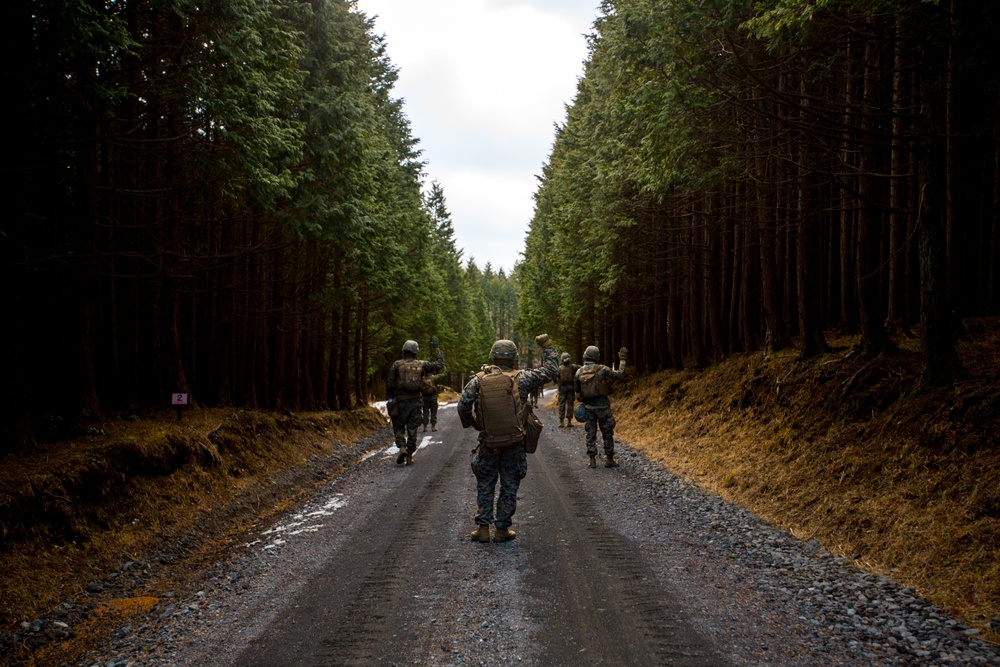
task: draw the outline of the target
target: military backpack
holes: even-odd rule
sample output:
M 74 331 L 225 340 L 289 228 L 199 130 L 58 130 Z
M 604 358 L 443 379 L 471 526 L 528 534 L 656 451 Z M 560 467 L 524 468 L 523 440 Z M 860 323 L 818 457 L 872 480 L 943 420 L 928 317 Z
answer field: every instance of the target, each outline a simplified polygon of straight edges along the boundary
M 397 369 L 398 373 L 396 384 L 397 389 L 409 392 L 420 392 L 423 373 L 424 362 L 414 359 L 401 361 Z
M 504 448 L 513 446 L 521 442 L 525 437 L 524 424 L 525 409 L 521 401 L 517 381 L 520 370 L 502 371 L 498 366 L 490 366 L 484 371 L 476 374 L 480 382 L 475 408 L 480 428 L 480 443 L 487 448 Z
M 436 383 L 433 376 L 428 374 L 423 376 L 421 379 L 420 390 L 423 395 L 436 395 L 438 392 Z
M 578 379 L 580 383 L 580 394 L 583 399 L 591 399 L 603 396 L 608 396 L 610 393 L 610 387 L 608 381 L 600 376 L 600 371 L 606 367 L 600 364 L 595 364 L 591 366 L 585 366 L 578 371 Z
M 573 383 L 575 375 L 575 370 L 571 364 L 564 364 L 560 366 L 560 372 L 559 381 L 560 385 L 570 384 Z

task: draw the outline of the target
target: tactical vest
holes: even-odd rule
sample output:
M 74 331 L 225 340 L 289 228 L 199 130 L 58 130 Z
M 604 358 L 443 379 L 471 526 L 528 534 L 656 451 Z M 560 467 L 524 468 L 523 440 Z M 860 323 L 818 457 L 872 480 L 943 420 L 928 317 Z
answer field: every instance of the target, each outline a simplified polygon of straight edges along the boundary
M 484 446 L 490 448 L 504 448 L 513 446 L 521 442 L 525 436 L 523 425 L 524 413 L 517 382 L 520 370 L 502 371 L 498 366 L 489 366 L 485 372 L 476 373 L 479 380 L 479 389 L 475 406 L 481 428 L 479 441 Z
M 560 366 L 559 385 L 573 384 L 575 377 L 575 373 L 572 364 L 564 364 Z
M 578 371 L 578 377 L 580 384 L 580 394 L 582 398 L 589 399 L 610 395 L 610 385 L 606 378 L 599 376 L 600 371 L 606 367 L 599 364 L 595 364 L 592 366 L 585 366 Z
M 423 375 L 423 368 L 424 362 L 414 359 L 401 361 L 397 369 L 398 373 L 397 377 L 396 386 L 397 390 L 409 392 L 418 392 L 421 388 L 421 382 Z

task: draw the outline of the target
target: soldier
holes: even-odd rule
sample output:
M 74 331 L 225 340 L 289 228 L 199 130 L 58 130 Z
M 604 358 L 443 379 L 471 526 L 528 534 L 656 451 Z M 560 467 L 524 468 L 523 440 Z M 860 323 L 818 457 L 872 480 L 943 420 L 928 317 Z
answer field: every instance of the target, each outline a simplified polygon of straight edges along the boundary
M 471 466 L 477 480 L 477 529 L 470 534 L 473 541 L 490 542 L 490 523 L 495 526 L 493 540 L 500 543 L 515 538 L 515 531 L 510 530 L 520 482 L 526 475 L 527 463 L 523 426 L 530 390 L 558 377 L 557 356 L 546 333 L 535 337 L 535 341 L 542 349 L 543 363 L 542 368 L 518 371 L 517 346 L 510 340 L 496 340 L 490 351 L 491 363 L 467 383 L 458 402 L 457 410 L 463 427 L 473 426 L 481 433 Z M 500 489 L 494 513 L 494 493 L 499 477 Z
M 559 369 L 558 392 L 558 406 L 560 422 L 560 428 L 564 428 L 564 417 L 566 429 L 572 427 L 575 389 L 575 378 L 579 365 L 570 363 L 571 359 L 569 352 L 563 352 L 561 356 L 561 364 Z
M 533 386 L 531 390 L 529 395 L 530 403 L 532 407 L 537 407 L 540 393 L 545 387 Z
M 581 404 L 576 410 L 576 414 L 584 416 L 587 453 L 589 457 L 588 467 L 596 469 L 596 433 L 599 425 L 602 434 L 604 451 L 606 457 L 605 466 L 609 468 L 618 467 L 619 463 L 614 458 L 614 433 L 615 421 L 608 396 L 611 392 L 613 381 L 625 379 L 627 349 L 623 347 L 619 350 L 620 363 L 617 371 L 610 367 L 599 364 L 600 352 L 596 346 L 588 346 L 583 355 L 584 364 L 575 374 L 575 392 Z
M 410 465 L 414 462 L 412 456 L 416 449 L 416 436 L 422 420 L 421 380 L 424 375 L 440 372 L 445 365 L 442 351 L 438 348 L 436 336 L 432 341 L 432 347 L 436 354 L 436 361 L 421 361 L 416 358 L 420 348 L 415 340 L 407 340 L 402 347 L 403 358 L 394 362 L 390 370 L 386 383 L 387 397 L 395 404 L 391 412 L 394 435 L 399 452 L 395 463 Z
M 426 432 L 429 423 L 433 432 L 437 431 L 436 425 L 438 406 L 438 395 L 440 392 L 440 388 L 437 383 L 443 380 L 447 377 L 447 373 L 442 373 L 438 375 L 423 375 L 421 386 L 422 402 L 422 414 L 423 432 Z

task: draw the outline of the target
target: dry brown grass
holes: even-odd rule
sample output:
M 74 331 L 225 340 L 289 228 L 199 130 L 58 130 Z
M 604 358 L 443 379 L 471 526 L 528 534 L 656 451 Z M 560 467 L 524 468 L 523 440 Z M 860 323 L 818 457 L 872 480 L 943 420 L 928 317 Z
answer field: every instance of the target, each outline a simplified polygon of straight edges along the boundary
M 818 539 L 827 550 L 855 559 L 859 567 L 894 578 L 979 626 L 1000 615 L 1000 411 L 1000 378 L 997 355 L 1000 325 L 995 319 L 970 323 L 971 341 L 959 345 L 966 374 L 951 390 L 917 390 L 920 361 L 916 340 L 901 340 L 900 349 L 874 361 L 849 354 L 852 338 L 831 341 L 845 351 L 802 362 L 793 349 L 765 358 L 763 354 L 737 355 L 703 371 L 664 372 L 641 378 L 614 400 L 620 437 L 678 473 L 805 539 Z
M 47 445 L 33 455 L 5 460 L 0 480 L 0 594 L 0 621 L 6 629 L 50 611 L 65 599 L 102 602 L 84 622 L 75 622 L 78 641 L 44 647 L 24 664 L 44 664 L 56 654 L 62 659 L 74 652 L 67 644 L 84 645 L 86 640 L 155 605 L 159 594 L 178 583 L 173 578 L 147 581 L 143 594 L 112 601 L 85 595 L 84 588 L 126 562 L 143 560 L 154 550 L 194 531 L 199 537 L 172 568 L 169 577 L 182 578 L 186 570 L 215 558 L 252 519 L 271 514 L 340 470 L 323 468 L 320 475 L 303 464 L 334 454 L 343 445 L 352 444 L 385 426 L 385 421 L 374 409 L 287 415 L 228 409 L 190 410 L 179 423 L 171 412 L 138 421 L 111 420 L 101 424 L 105 434 Z M 271 483 L 277 476 L 292 474 L 289 484 Z M 302 468 L 299 478 L 289 472 Z

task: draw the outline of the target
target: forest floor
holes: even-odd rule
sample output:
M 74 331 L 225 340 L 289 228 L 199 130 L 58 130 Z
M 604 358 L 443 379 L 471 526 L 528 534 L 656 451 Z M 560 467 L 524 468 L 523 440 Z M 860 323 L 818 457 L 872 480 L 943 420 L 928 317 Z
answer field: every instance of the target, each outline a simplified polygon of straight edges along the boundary
M 919 340 L 900 337 L 897 349 L 873 361 L 852 353 L 856 338 L 829 338 L 835 352 L 803 361 L 792 348 L 772 355 L 738 354 L 708 369 L 660 372 L 622 385 L 613 400 L 619 425 L 616 435 L 673 471 L 805 539 L 818 540 L 825 550 L 852 559 L 858 568 L 888 576 L 959 615 L 996 643 L 1000 638 L 1000 319 L 967 321 L 968 337 L 958 345 L 964 371 L 951 389 L 921 390 Z M 172 410 L 93 422 L 78 438 L 43 445 L 31 455 L 3 460 L 0 474 L 0 664 L 13 636 L 30 652 L 34 643 L 52 660 L 68 659 L 130 618 L 144 614 L 166 596 L 179 591 L 202 568 L 220 560 L 250 527 L 265 521 L 358 461 L 356 443 L 384 429 L 386 419 L 375 409 L 291 415 L 229 409 L 187 411 L 180 422 Z M 34 631 L 34 618 L 73 616 L 71 630 L 50 622 L 43 633 Z M 120 597 L 104 583 L 128 578 L 129 597 Z

